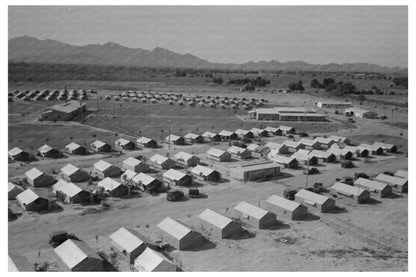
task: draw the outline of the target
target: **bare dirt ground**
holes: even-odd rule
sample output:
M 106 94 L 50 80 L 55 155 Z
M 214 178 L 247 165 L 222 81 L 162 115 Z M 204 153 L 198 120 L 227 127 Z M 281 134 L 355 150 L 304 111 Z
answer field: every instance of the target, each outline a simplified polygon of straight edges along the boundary
M 244 226 L 250 235 L 243 238 L 214 241 L 195 251 L 173 251 L 168 254 L 184 271 L 408 271 L 408 198 L 406 193 L 402 197 L 377 199 L 371 204 L 356 204 L 346 199 L 337 198 L 336 203 L 344 212 L 324 214 L 313 211 L 308 220 L 300 221 L 281 220 L 280 224 L 270 229 L 260 230 Z M 229 178 L 229 167 L 241 162 L 220 163 L 208 160 L 205 153 L 213 145 L 204 144 L 188 146 L 174 146 L 170 149 L 128 151 L 121 155 L 114 153 L 107 155 L 91 155 L 84 157 L 71 157 L 55 160 L 42 159 L 27 166 L 22 166 L 18 163 L 9 163 L 9 180 L 19 180 L 33 165 L 49 173 L 53 168 L 55 172 L 68 163 L 72 163 L 89 171 L 95 161 L 102 159 L 118 165 L 128 156 L 142 155 L 147 158 L 157 153 L 173 155 L 181 150 L 199 155 L 203 162 L 221 172 L 227 181 L 219 184 L 204 183 L 200 190 L 209 196 L 204 199 L 191 199 L 181 202 L 167 202 L 165 194 L 151 196 L 146 194 L 129 199 L 110 198 L 111 208 L 94 214 L 86 211 L 97 206 L 63 205 L 63 211 L 48 214 L 24 213 L 16 220 L 9 223 L 9 252 L 24 255 L 33 263 L 50 262 L 50 271 L 62 269 L 53 250 L 47 243 L 49 233 L 62 229 L 75 234 L 84 240 L 93 248 L 111 254 L 108 236 L 122 226 L 133 228 L 157 241 L 158 237 L 156 225 L 168 216 L 178 219 L 191 227 L 195 225 L 196 216 L 207 207 L 227 216 L 232 216 L 231 208 L 241 201 L 245 201 L 262 206 L 265 199 L 272 194 L 282 195 L 284 189 L 290 187 L 299 188 L 305 186 L 306 179 L 301 170 L 283 169 L 284 176 L 272 181 L 243 183 Z M 223 128 L 229 126 L 231 130 L 254 127 L 261 124 L 244 122 L 228 111 L 218 115 L 209 111 L 196 110 L 199 115 L 187 109 L 180 111 L 163 104 L 152 106 L 144 104 L 128 103 L 120 109 L 114 109 L 107 103 L 108 109 L 95 118 L 117 114 L 118 121 L 107 118 L 115 126 L 92 124 L 88 125 L 66 124 L 39 124 L 34 122 L 36 114 L 43 109 L 39 106 L 21 104 L 14 106 L 9 113 L 13 113 L 18 119 L 9 126 L 9 146 L 38 147 L 47 141 L 50 145 L 61 147 L 73 140 L 87 144 L 93 140 L 101 137 L 111 143 L 116 139 L 115 133 L 132 139 L 140 130 L 144 136 L 148 130 L 157 129 L 156 135 L 160 137 L 159 131 L 169 128 L 163 115 L 172 114 L 181 119 L 172 119 L 172 123 L 178 121 L 172 129 L 184 132 L 191 130 L 202 133 L 212 125 Z M 381 139 L 398 141 L 401 152 L 407 152 L 407 130 L 387 125 L 378 120 L 357 119 L 353 126 L 345 124 L 345 116 L 335 115 L 334 110 L 322 110 L 330 115 L 338 127 L 297 123 L 296 128 L 314 134 L 337 134 L 352 137 L 356 140 Z M 386 170 L 408 169 L 408 161 L 404 153 L 353 161 L 358 168 L 342 169 L 339 164 L 325 164 L 318 167 L 322 174 L 309 176 L 309 184 L 320 181 L 327 187 L 332 185 L 338 177 L 351 176 L 356 172 L 365 172 L 371 176 Z M 309 95 L 267 94 L 259 96 L 270 99 L 271 104 L 290 104 L 296 106 L 307 105 L 312 106 L 321 98 Z M 119 271 L 129 270 L 124 258 L 118 257 L 113 261 Z M 407 122 L 407 111 L 398 111 L 394 120 Z M 42 195 L 50 194 L 47 189 L 36 189 Z M 223 149 L 228 147 L 227 142 L 214 146 Z M 19 115 L 23 109 L 27 112 L 23 121 Z M 232 121 L 216 120 L 217 117 L 232 118 Z M 9 206 L 17 210 L 15 201 L 9 201 Z M 274 137 L 266 140 L 280 141 L 285 138 Z M 278 121 L 277 125 L 296 125 Z M 129 115 L 133 117 L 123 125 Z M 155 115 L 148 117 L 153 109 Z M 200 116 L 193 121 L 188 118 Z M 158 115 L 162 115 L 161 119 L 155 120 Z M 85 182 L 79 185 L 85 187 Z

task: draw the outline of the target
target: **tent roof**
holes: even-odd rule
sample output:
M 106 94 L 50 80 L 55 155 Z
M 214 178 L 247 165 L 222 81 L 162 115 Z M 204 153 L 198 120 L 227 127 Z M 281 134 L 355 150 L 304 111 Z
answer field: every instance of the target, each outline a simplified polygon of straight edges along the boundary
M 70 239 L 69 239 L 54 249 L 56 253 L 69 268 L 71 269 L 78 265 L 84 260 L 89 257 L 101 260 L 103 259 L 91 248 L 84 242 Z
M 266 201 L 271 204 L 282 208 L 286 210 L 293 211 L 297 209 L 301 204 L 297 202 L 289 200 L 279 196 L 275 195 L 271 195 Z
M 146 242 L 139 237 L 141 237 L 136 231 L 122 227 L 109 236 L 117 245 L 121 247 L 121 251 L 125 250 L 125 251 L 130 253 L 135 250 L 141 246 Z
M 359 196 L 367 190 L 357 187 L 348 185 L 340 182 L 336 182 L 331 188 L 333 190 L 343 193 L 351 195 Z
M 197 165 L 197 166 L 191 169 L 191 172 L 197 175 L 207 176 L 214 172 L 216 170 L 211 169 L 211 168 L 199 165 Z
M 154 271 L 161 263 L 167 263 L 172 264 L 172 270 L 174 266 L 176 270 L 176 267 L 170 261 L 161 254 L 149 248 L 146 248 L 135 260 L 134 265 L 136 266 L 139 271 L 148 272 Z
M 24 173 L 26 174 L 24 175 L 28 176 L 26 177 L 33 180 L 39 177 L 44 174 L 44 173 L 37 169 L 37 168 L 33 168 L 28 171 Z
M 268 213 L 267 211 L 261 208 L 251 204 L 244 201 L 243 201 L 233 208 L 236 210 L 242 212 L 242 213 L 254 218 L 259 219 L 260 219 L 267 215 Z
M 215 148 L 211 148 L 207 151 L 207 155 L 208 154 L 215 157 L 219 157 L 223 155 L 225 155 L 223 154 L 227 152 L 226 151 L 219 149 Z
M 161 222 L 157 225 L 158 228 L 168 233 L 175 238 L 179 240 L 181 239 L 190 233 L 191 233 L 191 229 L 190 229 L 184 225 L 176 221 L 169 217 L 167 217 Z
M 22 192 L 16 196 L 16 199 L 23 204 L 29 204 L 33 202 L 37 199 L 40 198 L 37 194 L 30 189 L 26 189 L 26 190 Z
M 304 189 L 301 189 L 301 190 L 297 192 L 295 196 L 300 197 L 304 199 L 318 204 L 322 204 L 326 202 L 326 201 L 331 198 L 315 193 L 314 193 Z
M 80 170 L 79 168 L 71 164 L 67 164 L 67 165 L 61 168 L 61 172 L 69 176 L 75 173 Z
M 143 185 L 147 185 L 151 183 L 156 179 L 151 176 L 144 173 L 140 173 L 133 177 L 132 181 L 136 183 L 137 183 L 141 182 Z
M 70 197 L 72 197 L 78 194 L 83 191 L 81 188 L 74 184 L 70 182 L 67 182 L 61 179 L 57 182 L 57 183 L 53 185 L 53 190 L 58 190 L 63 192 Z
M 167 178 L 173 180 L 180 180 L 186 176 L 186 174 L 180 171 L 174 169 L 170 169 L 164 173 L 163 176 L 165 178 Z
M 155 163 L 160 165 L 167 161 L 168 159 L 169 161 L 169 158 L 161 155 L 160 154 L 156 154 L 154 155 L 150 158 L 150 162 Z
M 136 166 L 142 163 L 143 162 L 139 160 L 132 157 L 129 157 L 123 161 L 123 164 L 126 164 L 130 166 Z
M 96 185 L 102 187 L 107 191 L 112 191 L 120 186 L 122 186 L 122 184 L 117 181 L 114 180 L 108 177 L 107 177 L 101 181 Z
M 103 160 L 101 160 L 93 164 L 93 167 L 102 172 L 106 170 L 112 166 L 113 166 L 113 165 Z
M 205 209 L 202 213 L 198 215 L 199 218 L 221 229 L 225 228 L 225 227 L 231 223 L 232 223 L 232 220 L 231 219 L 220 214 L 210 209 Z

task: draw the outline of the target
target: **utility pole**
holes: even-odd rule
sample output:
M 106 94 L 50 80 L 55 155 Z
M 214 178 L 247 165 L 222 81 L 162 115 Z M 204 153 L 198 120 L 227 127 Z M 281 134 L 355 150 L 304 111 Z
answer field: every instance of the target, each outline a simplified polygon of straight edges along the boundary
M 169 119 L 168 123 L 169 121 L 169 127 L 168 142 L 168 149 L 170 149 L 171 145 L 171 122 Z
M 391 119 L 391 123 L 393 126 L 393 116 L 394 110 L 392 107 L 391 113 L 392 112 Z
M 309 170 L 309 160 L 307 166 L 306 183 L 305 186 L 306 188 L 308 186 L 308 182 Z
M 96 109 L 98 113 L 98 101 L 100 94 L 100 88 L 98 88 L 98 90 L 96 100 Z

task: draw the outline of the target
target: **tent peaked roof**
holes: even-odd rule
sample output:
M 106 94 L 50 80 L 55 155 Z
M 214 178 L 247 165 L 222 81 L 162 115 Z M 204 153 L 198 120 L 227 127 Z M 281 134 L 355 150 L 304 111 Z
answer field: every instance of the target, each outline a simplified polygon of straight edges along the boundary
M 259 219 L 263 218 L 268 212 L 265 210 L 249 203 L 243 201 L 233 208 L 236 210 L 242 212 L 242 213 L 254 218 Z
M 191 233 L 191 229 L 190 229 L 184 225 L 176 221 L 169 217 L 167 217 L 161 222 L 157 225 L 158 228 L 168 233 L 174 237 L 175 238 L 180 240 L 181 239 L 190 233 Z
M 124 227 L 122 227 L 109 236 L 116 244 L 122 248 L 121 250 L 124 250 L 128 252 L 132 252 L 133 251 L 144 244 L 144 240 L 141 239 L 139 234 L 136 231 L 128 229 Z
M 102 260 L 102 258 L 91 248 L 84 242 L 70 239 L 69 239 L 54 249 L 56 253 L 68 267 L 72 269 L 86 259 L 90 257 L 95 259 Z
M 266 201 L 269 203 L 282 208 L 286 210 L 293 211 L 297 209 L 301 204 L 297 202 L 289 200 L 279 196 L 275 195 L 271 195 Z
M 232 220 L 231 219 L 220 214 L 214 211 L 209 209 L 205 209 L 202 213 L 198 215 L 199 218 L 210 223 L 215 226 L 222 229 L 224 228 L 232 222 Z

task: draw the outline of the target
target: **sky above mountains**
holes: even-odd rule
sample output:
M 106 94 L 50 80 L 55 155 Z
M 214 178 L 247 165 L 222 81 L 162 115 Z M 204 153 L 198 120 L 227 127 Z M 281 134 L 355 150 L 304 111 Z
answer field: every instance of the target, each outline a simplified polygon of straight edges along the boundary
M 289 61 L 299 60 L 316 64 L 360 62 L 373 63 L 384 66 L 394 66 L 407 67 L 408 53 L 408 11 L 407 6 L 233 6 L 117 6 L 9 6 L 9 38 L 26 35 L 44 39 L 49 38 L 76 45 L 82 45 L 112 41 L 133 48 L 153 49 L 158 46 L 180 53 L 189 53 L 212 62 L 233 63 L 242 63 L 250 61 L 270 60 Z

